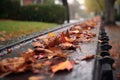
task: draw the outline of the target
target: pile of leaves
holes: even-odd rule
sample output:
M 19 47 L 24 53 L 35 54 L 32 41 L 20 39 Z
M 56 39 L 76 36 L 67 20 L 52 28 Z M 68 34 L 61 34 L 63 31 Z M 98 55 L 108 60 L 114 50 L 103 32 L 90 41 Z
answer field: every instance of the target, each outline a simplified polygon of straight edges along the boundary
M 9 72 L 16 73 L 28 71 L 31 71 L 35 73 L 38 72 L 38 74 L 42 70 L 46 72 L 56 73 L 57 72 L 63 70 L 67 70 L 69 71 L 73 69 L 75 62 L 74 60 L 70 58 L 70 54 L 69 53 L 65 53 L 65 51 L 73 50 L 74 51 L 77 49 L 75 48 L 80 48 L 79 42 L 80 43 L 89 42 L 93 41 L 93 40 L 96 35 L 95 33 L 91 32 L 90 33 L 91 29 L 94 29 L 97 24 L 96 22 L 92 20 L 88 20 L 88 21 L 71 26 L 70 27 L 70 28 L 61 32 L 57 33 L 50 32 L 47 36 L 43 35 L 44 36 L 39 36 L 38 38 L 34 39 L 32 43 L 33 49 L 28 49 L 28 51 L 21 53 L 19 57 L 9 58 L 4 59 L 1 61 L 0 62 L 0 74 L 7 73 Z M 85 60 L 93 58 L 93 55 L 89 55 L 83 58 L 81 59 L 84 60 Z

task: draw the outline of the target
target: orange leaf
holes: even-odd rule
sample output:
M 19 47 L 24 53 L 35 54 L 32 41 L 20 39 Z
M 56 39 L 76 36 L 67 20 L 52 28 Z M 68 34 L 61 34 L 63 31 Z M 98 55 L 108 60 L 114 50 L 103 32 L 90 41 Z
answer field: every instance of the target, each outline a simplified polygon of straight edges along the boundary
M 67 42 L 71 42 L 71 39 L 67 37 L 65 37 L 65 39 Z
M 67 69 L 68 71 L 72 69 L 74 64 L 74 62 L 72 61 L 68 61 L 68 60 L 64 62 L 62 62 L 60 63 L 52 66 L 51 69 L 53 73 L 57 72 L 58 71 Z
M 52 32 L 50 32 L 49 34 L 48 32 L 48 37 L 50 37 L 50 38 L 55 36 L 56 35 Z
M 62 31 L 61 37 L 61 41 L 62 43 L 66 42 L 65 36 L 63 32 Z

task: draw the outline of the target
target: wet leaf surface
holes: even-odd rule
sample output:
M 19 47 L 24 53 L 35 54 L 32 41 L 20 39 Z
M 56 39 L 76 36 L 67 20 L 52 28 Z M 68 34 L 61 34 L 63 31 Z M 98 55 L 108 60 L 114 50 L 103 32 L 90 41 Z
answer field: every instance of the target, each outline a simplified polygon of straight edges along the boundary
M 67 69 L 68 71 L 72 69 L 74 65 L 74 62 L 72 61 L 68 61 L 67 59 L 67 61 L 59 63 L 55 65 L 51 66 L 51 70 L 54 74 L 55 73 L 58 71 Z

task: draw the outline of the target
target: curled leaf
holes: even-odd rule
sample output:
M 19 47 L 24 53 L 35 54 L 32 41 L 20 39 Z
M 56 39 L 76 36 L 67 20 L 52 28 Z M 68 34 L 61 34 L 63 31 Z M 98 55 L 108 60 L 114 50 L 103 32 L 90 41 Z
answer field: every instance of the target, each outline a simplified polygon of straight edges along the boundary
M 72 42 L 72 40 L 70 38 L 66 37 L 65 38 L 66 42 Z

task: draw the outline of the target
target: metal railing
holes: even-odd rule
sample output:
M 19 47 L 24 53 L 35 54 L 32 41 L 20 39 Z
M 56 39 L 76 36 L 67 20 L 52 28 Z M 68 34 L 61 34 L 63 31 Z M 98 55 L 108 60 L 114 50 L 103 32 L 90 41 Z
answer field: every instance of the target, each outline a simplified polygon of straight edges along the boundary
M 112 65 L 114 62 L 114 61 L 110 56 L 109 50 L 113 47 L 110 45 L 109 44 L 109 37 L 108 37 L 104 27 L 104 25 L 102 22 L 101 26 L 100 35 L 100 39 L 102 42 L 100 44 L 100 54 L 101 58 L 99 60 L 99 70 L 100 68 L 99 72 L 99 76 L 100 74 L 99 80 L 114 80 L 113 76 L 113 72 Z

